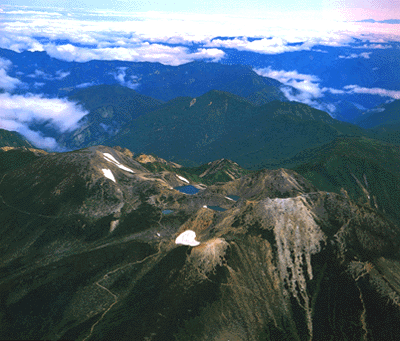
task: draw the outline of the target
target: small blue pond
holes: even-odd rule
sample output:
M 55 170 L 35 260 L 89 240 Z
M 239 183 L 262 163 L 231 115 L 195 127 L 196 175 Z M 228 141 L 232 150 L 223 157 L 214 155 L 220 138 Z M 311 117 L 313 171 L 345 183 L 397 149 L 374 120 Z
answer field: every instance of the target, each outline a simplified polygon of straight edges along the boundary
M 188 186 L 183 186 L 175 187 L 175 189 L 183 193 L 188 194 L 195 194 L 199 192 L 199 189 L 191 185 L 186 185 Z
M 209 206 L 207 207 L 213 210 L 218 211 L 222 212 L 227 210 L 223 208 L 222 208 L 219 206 Z
M 162 214 L 168 215 L 167 214 L 173 213 L 173 210 L 166 209 L 168 210 L 164 210 L 163 209 Z
M 229 195 L 226 197 L 233 199 L 231 200 L 237 201 L 241 198 L 240 197 L 235 195 Z

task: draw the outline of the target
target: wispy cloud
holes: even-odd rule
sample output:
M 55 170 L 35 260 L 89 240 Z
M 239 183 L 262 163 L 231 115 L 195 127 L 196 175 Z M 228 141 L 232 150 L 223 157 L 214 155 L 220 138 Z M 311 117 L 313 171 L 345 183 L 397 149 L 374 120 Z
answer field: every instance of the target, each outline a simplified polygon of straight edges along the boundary
M 65 72 L 61 70 L 57 71 L 55 76 L 48 74 L 40 70 L 34 70 L 36 71 L 32 74 L 27 75 L 27 77 L 32 78 L 40 78 L 46 80 L 61 80 L 70 75 L 70 72 Z
M 352 53 L 352 54 L 346 56 L 344 55 L 339 55 L 339 58 L 342 59 L 351 59 L 362 58 L 369 59 L 372 52 L 362 52 L 364 53 L 356 54 Z
M 85 88 L 87 87 L 96 85 L 96 83 L 94 82 L 85 82 L 87 83 L 82 83 L 75 86 L 75 87 L 79 89 L 80 88 Z
M 294 94 L 290 87 L 283 87 L 282 90 L 288 99 L 308 104 L 315 107 L 322 105 L 314 101 L 315 99 L 323 97 L 325 92 L 328 92 L 335 95 L 352 94 L 356 93 L 359 94 L 365 94 L 376 95 L 384 97 L 389 97 L 395 99 L 400 99 L 400 91 L 394 90 L 390 90 L 379 88 L 371 88 L 361 87 L 357 85 L 348 85 L 343 87 L 343 89 L 337 89 L 329 87 L 321 87 L 320 83 L 321 81 L 316 75 L 301 74 L 296 71 L 274 70 L 270 67 L 266 68 L 260 69 L 254 69 L 255 72 L 262 76 L 275 79 L 286 85 L 299 90 L 299 92 Z
M 337 109 L 334 105 L 317 100 L 324 96 L 324 92 L 329 91 L 333 93 L 345 93 L 340 90 L 333 89 L 324 87 L 323 89 L 320 84 L 321 80 L 317 76 L 308 74 L 302 74 L 295 70 L 288 71 L 282 70 L 274 70 L 270 67 L 262 69 L 254 69 L 255 72 L 262 76 L 272 78 L 277 80 L 284 84 L 284 85 L 281 89 L 285 96 L 288 100 L 300 102 L 311 106 L 318 109 L 326 111 L 332 114 Z M 293 88 L 297 89 L 299 91 L 293 91 Z
M 6 14 L 11 15 L 20 15 L 27 16 L 25 15 L 44 16 L 52 16 L 50 17 L 57 16 L 62 16 L 62 14 L 57 12 L 36 11 L 29 10 L 10 10 L 12 11 L 7 11 Z
M 119 67 L 117 73 L 111 73 L 114 77 L 121 85 L 132 89 L 136 89 L 139 85 L 139 83 L 137 83 L 137 77 L 133 75 L 129 76 L 130 80 L 126 80 L 126 73 L 127 67 Z
M 304 93 L 308 94 L 309 98 L 318 98 L 323 96 L 323 92 L 319 85 L 320 80 L 317 76 L 313 75 L 305 74 L 301 74 L 294 70 L 290 71 L 280 70 L 274 70 L 269 67 L 268 68 L 258 69 L 253 70 L 258 74 L 267 77 L 275 79 L 286 85 L 288 85 L 299 90 Z
M 390 97 L 394 99 L 400 99 L 400 91 L 383 89 L 381 88 L 369 88 L 361 87 L 357 85 L 349 85 L 344 87 L 345 90 L 349 93 L 365 94 L 376 95 L 383 97 Z
M 18 87 L 19 86 L 23 85 L 23 84 L 19 79 L 11 77 L 7 74 L 7 72 L 10 68 L 12 65 L 11 61 L 1 58 L 0 59 L 0 89 L 2 89 L 6 91 L 11 91 Z
M 362 44 L 364 45 L 355 46 L 352 48 L 361 49 L 388 49 L 394 47 L 390 44 Z
M 69 131 L 78 128 L 80 119 L 88 113 L 75 104 L 64 99 L 48 99 L 38 95 L 13 95 L 6 93 L 0 95 L 0 128 L 19 132 L 34 144 L 39 147 L 44 148 L 57 149 L 59 148 L 56 142 L 53 138 L 44 136 L 42 133 L 32 130 L 28 127 L 34 122 L 39 122 L 49 126 L 61 132 Z
M 34 87 L 37 88 L 43 87 L 45 84 L 46 83 L 40 82 L 34 82 Z

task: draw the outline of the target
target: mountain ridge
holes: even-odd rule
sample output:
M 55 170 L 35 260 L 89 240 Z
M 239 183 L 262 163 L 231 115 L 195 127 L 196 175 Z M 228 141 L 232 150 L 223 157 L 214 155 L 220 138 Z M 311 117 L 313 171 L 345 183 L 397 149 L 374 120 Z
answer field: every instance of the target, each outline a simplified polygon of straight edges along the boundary
M 161 157 L 187 166 L 203 164 L 215 159 L 228 158 L 248 168 L 262 168 L 283 158 L 292 156 L 304 149 L 326 143 L 341 135 L 360 136 L 369 134 L 366 130 L 349 123 L 341 122 L 334 119 L 327 113 L 296 102 L 284 102 L 274 101 L 257 107 L 244 99 L 226 92 L 213 90 L 197 98 L 181 97 L 168 102 L 158 109 L 139 118 L 113 138 L 104 143 L 108 145 L 120 145 L 141 153 L 153 152 Z
M 96 340 L 100 339 L 207 340 L 211 334 L 221 339 L 274 340 L 334 337 L 338 335 L 362 340 L 365 336 L 392 340 L 399 332 L 400 285 L 396 279 L 400 270 L 400 228 L 368 206 L 357 204 L 344 195 L 320 191 L 311 183 L 293 170 L 280 169 L 251 172 L 234 180 L 202 186 L 195 195 L 179 192 L 180 186 L 200 184 L 179 178 L 175 172 L 165 171 L 150 172 L 134 159 L 134 153 L 104 146 L 95 146 L 72 152 L 45 155 L 21 169 L 4 172 L 0 182 L 0 218 L 2 222 L 0 251 L 0 338 L 5 339 L 65 339 Z M 178 239 L 185 234 L 195 236 L 195 245 L 179 244 Z M 235 165 L 229 160 L 214 160 L 209 169 L 217 169 L 219 165 Z

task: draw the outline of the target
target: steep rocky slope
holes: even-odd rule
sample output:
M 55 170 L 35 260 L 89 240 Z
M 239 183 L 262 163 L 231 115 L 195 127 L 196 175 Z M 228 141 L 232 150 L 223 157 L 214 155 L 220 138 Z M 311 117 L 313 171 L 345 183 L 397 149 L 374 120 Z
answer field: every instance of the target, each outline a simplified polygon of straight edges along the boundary
M 0 339 L 152 340 L 396 340 L 400 331 L 400 295 L 399 228 L 371 207 L 354 203 L 348 197 L 320 191 L 294 171 L 281 169 L 257 171 L 230 181 L 201 186 L 171 171 L 150 172 L 125 151 L 100 146 L 62 154 L 46 155 L 22 168 L 2 173 L 0 181 L 0 293 Z M 200 190 L 195 195 L 184 194 L 174 188 L 190 184 Z M 177 237 L 184 240 L 195 233 L 191 246 L 177 243 Z

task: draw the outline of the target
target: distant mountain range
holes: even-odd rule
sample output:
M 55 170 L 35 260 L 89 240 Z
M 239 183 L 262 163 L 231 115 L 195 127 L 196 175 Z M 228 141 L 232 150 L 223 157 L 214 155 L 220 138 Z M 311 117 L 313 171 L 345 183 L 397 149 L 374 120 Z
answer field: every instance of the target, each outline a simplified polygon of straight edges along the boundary
M 235 161 L 247 168 L 260 168 L 265 163 L 272 163 L 280 159 L 293 156 L 301 150 L 329 142 L 339 135 L 361 136 L 367 133 L 357 126 L 335 120 L 326 113 L 300 103 L 275 101 L 261 106 L 256 106 L 247 100 L 226 92 L 216 91 L 211 91 L 197 98 L 178 98 L 165 104 L 158 109 L 138 118 L 105 143 L 110 146 L 117 145 L 123 146 L 140 153 L 154 153 L 164 158 L 188 165 L 195 163 L 199 164 L 226 157 Z
M 382 20 L 378 21 L 373 19 L 363 19 L 365 20 L 356 21 L 359 22 L 373 23 L 377 23 L 394 24 L 400 24 L 400 19 L 392 19 Z
M 16 92 L 44 93 L 51 96 L 68 96 L 74 98 L 74 93 L 85 87 L 106 84 L 119 84 L 137 90 L 140 94 L 154 98 L 161 101 L 168 101 L 180 96 L 197 97 L 211 90 L 218 90 L 227 91 L 249 99 L 256 104 L 262 104 L 274 100 L 287 100 L 280 88 L 284 85 L 277 80 L 257 75 L 250 66 L 234 65 L 225 65 L 217 63 L 193 62 L 179 66 L 169 66 L 158 63 L 110 61 L 93 61 L 85 63 L 68 62 L 60 61 L 50 57 L 44 52 L 26 52 L 18 53 L 0 48 L 0 57 L 11 60 L 15 67 L 11 75 L 19 79 L 29 86 Z M 298 91 L 292 88 L 295 94 Z M 20 74 L 15 74 L 17 69 Z
M 212 90 L 226 91 L 247 99 L 254 104 L 261 105 L 275 100 L 284 101 L 288 100 L 285 94 L 291 93 L 291 99 L 296 98 L 302 100 L 301 91 L 290 86 L 291 82 L 284 84 L 274 79 L 260 76 L 253 69 L 262 69 L 266 65 L 282 73 L 288 73 L 288 80 L 297 62 L 307 75 L 316 79 L 320 78 L 324 88 L 342 89 L 344 86 L 353 84 L 366 87 L 376 87 L 384 89 L 397 89 L 398 77 L 396 71 L 389 77 L 379 77 L 379 64 L 383 69 L 393 67 L 398 56 L 396 50 L 391 49 L 389 57 L 385 55 L 385 51 L 377 49 L 374 53 L 374 58 L 351 57 L 357 55 L 345 48 L 324 53 L 314 51 L 295 53 L 297 59 L 295 64 L 287 55 L 280 56 L 271 56 L 265 61 L 266 56 L 257 55 L 252 58 L 246 55 L 244 65 L 234 65 L 235 60 L 240 64 L 243 58 L 240 51 L 232 52 L 236 57 L 228 58 L 220 63 L 215 63 L 198 61 L 178 66 L 169 66 L 158 63 L 113 61 L 93 61 L 82 63 L 61 61 L 50 57 L 44 52 L 26 52 L 18 53 L 0 48 L 0 57 L 11 61 L 13 67 L 7 70 L 8 75 L 18 79 L 22 85 L 14 90 L 15 95 L 29 93 L 42 94 L 48 97 L 70 97 L 81 89 L 96 85 L 113 85 L 118 84 L 136 90 L 139 94 L 163 101 L 167 101 L 179 97 L 198 97 Z M 386 100 L 378 96 L 345 92 L 335 95 L 326 90 L 323 95 L 308 101 L 316 107 L 328 109 L 336 119 L 351 122 L 364 111 L 358 108 L 370 109 Z M 296 71 L 292 82 L 296 81 Z
M 387 103 L 385 103 L 364 113 L 355 120 L 354 123 L 364 128 L 383 128 L 387 126 L 389 128 L 391 124 L 396 124 L 400 123 L 400 100 L 394 100 Z

